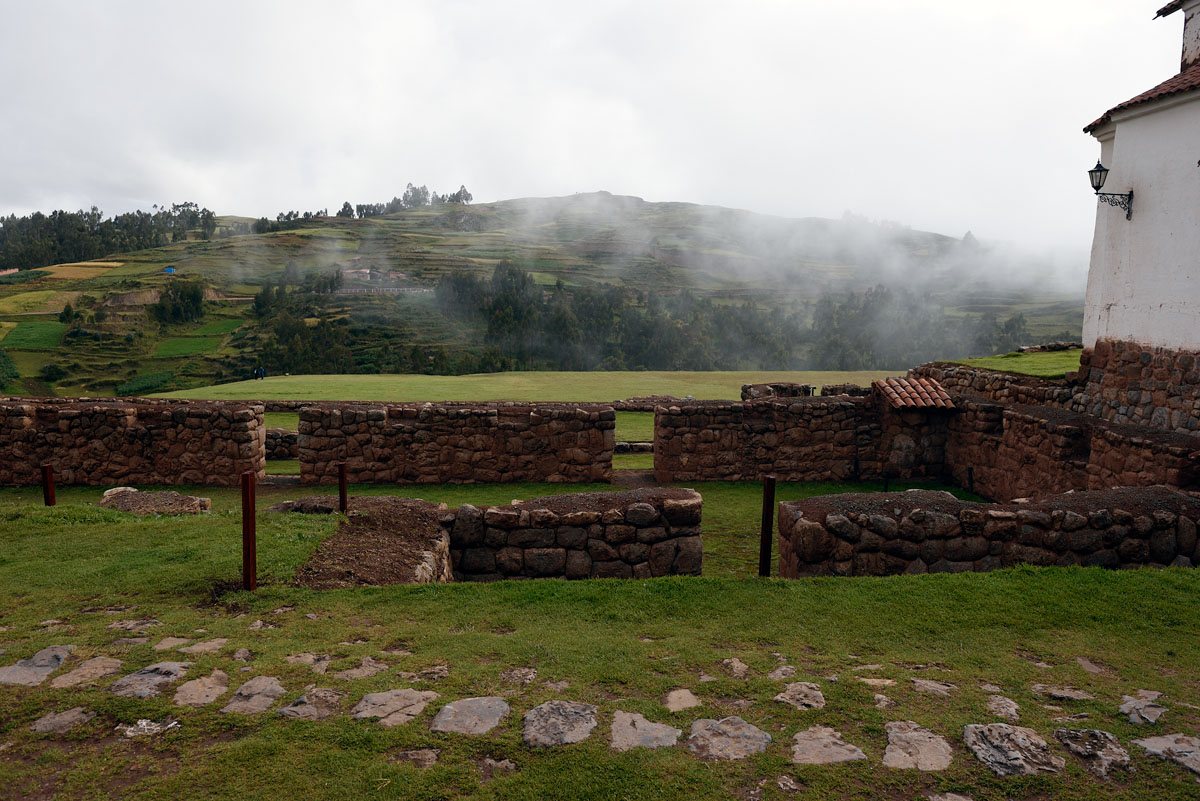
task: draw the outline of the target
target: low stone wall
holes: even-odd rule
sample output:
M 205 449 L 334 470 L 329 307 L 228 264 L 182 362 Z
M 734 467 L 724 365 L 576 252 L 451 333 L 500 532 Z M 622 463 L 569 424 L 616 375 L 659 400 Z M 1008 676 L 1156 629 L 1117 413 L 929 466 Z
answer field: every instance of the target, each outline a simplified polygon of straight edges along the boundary
M 1073 409 L 1077 390 L 1065 382 L 976 368 L 947 362 L 934 362 L 921 365 L 910 370 L 909 375 L 920 376 L 936 380 L 952 395 L 960 395 L 1011 404 L 1046 405 Z
M 782 398 L 811 397 L 814 393 L 814 386 L 807 384 L 801 384 L 789 382 L 772 382 L 774 383 L 742 384 L 740 396 L 743 401 L 767 398 Z
M 265 440 L 266 458 L 272 460 L 295 460 L 299 458 L 299 436 L 297 432 L 284 429 L 267 429 Z
M 1099 418 L 1117 423 L 1137 424 L 1160 430 L 1196 435 L 1200 430 L 1200 352 L 1149 347 L 1131 342 L 1101 339 L 1090 349 L 1085 350 L 1081 358 L 1081 374 L 1086 383 L 1078 408 Z
M 501 506 L 478 508 L 466 505 L 444 515 L 442 524 L 450 528 L 451 553 L 456 580 L 483 581 L 522 577 L 609 578 L 646 578 L 667 575 L 700 575 L 702 570 L 701 495 L 688 489 L 646 489 L 627 492 L 570 494 L 543 498 Z
M 945 492 L 915 491 L 869 495 L 833 495 L 779 504 L 779 576 L 792 578 L 821 575 L 887 575 L 909 573 L 985 571 L 1018 564 L 1099 566 L 1113 568 L 1149 566 L 1192 566 L 1200 561 L 1196 525 L 1200 517 L 1200 500 L 1164 487 L 1071 493 L 1028 504 L 976 504 L 957 500 Z
M 857 397 L 865 397 L 871 395 L 872 391 L 871 387 L 845 383 L 847 384 L 826 384 L 821 386 L 820 393 L 823 396 L 828 396 L 847 395 Z
M 614 443 L 615 412 L 611 407 L 587 408 L 575 405 L 531 404 L 318 404 L 304 407 L 300 413 L 298 446 L 301 484 L 336 483 L 339 462 L 346 462 L 348 482 L 356 483 L 593 482 L 608 482 L 611 478 Z
M 220 486 L 237 485 L 241 473 L 248 470 L 265 475 L 263 408 L 257 405 L 200 402 L 168 403 L 83 400 L 57 398 L 0 400 L 0 485 L 32 485 L 40 483 L 40 465 L 47 462 L 54 467 L 56 483 L 66 484 L 103 485 L 126 484 L 186 484 Z

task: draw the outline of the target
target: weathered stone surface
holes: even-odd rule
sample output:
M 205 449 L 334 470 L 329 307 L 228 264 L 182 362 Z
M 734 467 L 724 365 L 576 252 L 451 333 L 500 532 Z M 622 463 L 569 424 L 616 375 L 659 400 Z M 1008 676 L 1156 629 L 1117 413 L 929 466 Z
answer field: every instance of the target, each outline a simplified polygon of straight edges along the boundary
M 736 679 L 745 679 L 749 674 L 749 666 L 744 663 L 738 658 L 734 657 L 732 658 L 724 659 L 720 664 L 725 668 L 729 675 Z
M 618 751 L 626 751 L 635 748 L 647 748 L 651 749 L 674 746 L 683 732 L 668 725 L 651 722 L 640 714 L 615 711 L 611 730 L 611 749 Z
M 31 730 L 37 733 L 63 733 L 79 725 L 86 723 L 95 717 L 95 713 L 86 710 L 82 707 L 75 707 L 60 713 L 49 713 L 40 718 L 31 725 Z
M 503 671 L 500 675 L 504 681 L 511 683 L 523 685 L 527 685 L 537 678 L 537 672 L 535 668 L 529 667 L 515 667 Z
M 1105 778 L 1113 768 L 1130 769 L 1130 758 L 1128 752 L 1120 744 L 1116 737 L 1109 732 L 1092 729 L 1079 730 L 1059 728 L 1055 730 L 1054 735 L 1070 752 L 1084 759 L 1087 769 L 1098 777 Z
M 140 619 L 138 620 L 128 620 L 116 621 L 106 626 L 107 629 L 112 630 L 128 631 L 140 634 L 144 634 L 149 628 L 161 626 L 161 622 L 154 619 Z
M 313 720 L 320 720 L 338 714 L 340 705 L 345 693 L 327 688 L 316 688 L 310 690 L 290 704 L 279 710 L 279 714 L 286 717 Z
M 593 705 L 576 702 L 552 700 L 535 707 L 525 714 L 523 738 L 527 745 L 537 747 L 559 746 L 579 742 L 587 738 L 597 724 L 597 708 Z
M 1165 707 L 1157 703 L 1160 693 L 1154 691 L 1138 690 L 1136 696 L 1122 696 L 1123 703 L 1119 708 L 1120 713 L 1127 714 L 1130 722 L 1136 724 L 1153 724 L 1167 711 Z
M 963 735 L 965 744 L 977 758 L 998 775 L 1005 776 L 1060 772 L 1066 761 L 1052 754 L 1046 741 L 1031 729 L 1000 723 L 984 725 L 974 724 L 965 726 Z
M 222 713 L 256 714 L 266 711 L 274 702 L 278 698 L 284 694 L 285 690 L 276 677 L 268 676 L 256 676 L 240 686 L 231 699 L 221 711 Z
M 392 727 L 406 723 L 421 713 L 429 703 L 437 698 L 438 694 L 431 691 L 419 691 L 408 688 L 368 694 L 355 706 L 351 713 L 354 718 L 359 719 L 378 718 L 381 726 Z
M 506 759 L 497 760 L 491 757 L 485 757 L 477 762 L 481 773 L 481 781 L 486 782 L 497 776 L 512 773 L 517 770 L 517 766 L 512 760 Z
M 693 694 L 691 690 L 687 689 L 676 689 L 669 692 L 664 699 L 662 703 L 669 711 L 675 712 L 703 705 L 700 699 Z
M 231 658 L 237 661 L 248 662 L 252 660 L 253 656 L 252 652 L 246 648 L 238 648 Z
M 86 683 L 91 683 L 118 672 L 123 661 L 108 657 L 96 657 L 81 663 L 78 667 L 66 674 L 56 677 L 50 682 L 50 686 L 57 688 L 64 688 Z
M 693 723 L 685 747 L 698 758 L 705 761 L 720 761 L 741 759 L 765 751 L 772 741 L 771 736 L 737 716 L 730 716 L 720 720 L 700 719 Z
M 944 738 L 920 726 L 912 721 L 894 721 L 886 724 L 885 729 L 888 735 L 888 744 L 883 757 L 884 766 L 899 769 L 915 769 L 927 771 L 945 770 L 950 765 L 953 755 L 950 745 Z
M 1107 672 L 1107 670 L 1104 666 L 1100 665 L 1085 657 L 1080 656 L 1075 658 L 1077 662 L 1085 671 L 1094 675 L 1098 675 Z
M 874 705 L 877 709 L 888 709 L 896 706 L 896 702 L 887 696 L 882 694 L 875 694 L 873 699 Z
M 974 801 L 971 797 L 953 793 L 945 793 L 943 794 L 932 794 L 928 796 L 929 801 Z
M 435 681 L 447 678 L 449 674 L 449 667 L 445 665 L 435 665 L 415 672 L 407 671 L 398 671 L 396 674 L 399 678 L 410 681 Z
M 926 693 L 948 698 L 951 692 L 958 689 L 956 685 L 940 681 L 917 678 L 911 680 L 915 691 Z
M 53 672 L 58 669 L 74 647 L 70 645 L 63 646 L 50 646 L 35 653 L 32 657 L 18 661 L 12 665 L 0 667 L 0 684 L 16 684 L 26 686 L 38 686 Z
M 216 638 L 199 642 L 190 646 L 179 648 L 179 652 L 192 655 L 215 653 L 225 646 L 228 641 L 227 638 Z
M 858 747 L 846 742 L 838 732 L 826 726 L 813 726 L 794 735 L 791 759 L 794 764 L 828 764 L 867 759 L 865 755 Z
M 1031 688 L 1035 694 L 1045 695 L 1050 698 L 1061 701 L 1070 701 L 1093 700 L 1094 696 L 1089 693 L 1072 687 L 1061 686 L 1054 686 L 1043 684 L 1034 684 Z
M 393 757 L 394 760 L 408 762 L 420 769 L 426 769 L 437 763 L 440 753 L 438 749 L 410 749 L 396 752 Z
M 149 698 L 158 696 L 167 685 L 186 675 L 187 669 L 194 663 L 186 662 L 160 662 L 148 666 L 120 679 L 112 684 L 109 689 L 114 694 L 125 697 Z
M 781 665 L 768 674 L 768 678 L 774 680 L 784 680 L 795 675 L 797 671 L 795 667 L 790 665 Z
M 221 696 L 228 688 L 228 675 L 219 669 L 215 669 L 209 676 L 185 682 L 177 688 L 173 699 L 175 704 L 182 705 L 199 706 L 209 704 Z
M 856 676 L 855 678 L 859 681 L 873 688 L 878 689 L 892 686 L 896 684 L 895 680 L 884 678 L 866 677 Z
M 302 664 L 311 666 L 314 673 L 321 674 L 325 674 L 329 665 L 332 661 L 331 655 L 327 654 L 317 654 L 309 652 L 286 656 L 285 659 L 288 663 L 295 664 Z M 238 653 L 235 653 L 234 658 L 240 661 L 249 661 L 249 652 L 247 651 L 245 659 L 241 658 Z
M 510 706 L 500 697 L 477 697 L 456 700 L 443 707 L 435 717 L 431 725 L 431 731 L 474 735 L 486 733 L 496 726 L 510 711 Z
M 775 701 L 786 703 L 800 710 L 823 709 L 825 705 L 825 699 L 818 685 L 808 682 L 796 682 L 787 684 L 785 690 L 774 697 Z
M 1173 761 L 1200 776 L 1200 738 L 1177 733 L 1134 740 L 1134 744 L 1143 748 L 1151 755 L 1166 760 Z
M 153 645 L 153 650 L 160 651 L 176 649 L 192 641 L 191 638 L 167 637 Z
M 990 695 L 987 701 L 987 709 L 995 715 L 1006 719 L 1010 721 L 1015 721 L 1019 719 L 1019 707 L 1017 703 L 1011 699 L 998 695 Z
M 361 658 L 359 666 L 338 672 L 332 675 L 336 678 L 346 680 L 352 680 L 364 678 L 368 678 L 388 669 L 388 665 L 369 656 L 365 656 Z
M 99 505 L 104 508 L 111 508 L 132 514 L 143 515 L 167 515 L 200 514 L 209 513 L 211 506 L 210 498 L 183 495 L 173 491 L 142 492 L 132 487 L 116 487 L 106 491 Z

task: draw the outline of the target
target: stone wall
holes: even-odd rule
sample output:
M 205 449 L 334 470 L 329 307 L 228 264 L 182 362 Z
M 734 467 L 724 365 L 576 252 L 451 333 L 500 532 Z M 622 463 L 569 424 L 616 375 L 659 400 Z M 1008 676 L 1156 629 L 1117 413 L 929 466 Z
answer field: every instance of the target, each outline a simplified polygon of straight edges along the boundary
M 1073 408 L 1078 390 L 1062 380 L 1053 380 L 977 368 L 945 362 L 934 362 L 921 365 L 910 370 L 908 374 L 937 380 L 951 395 L 961 395 L 1004 403 L 1032 405 L 1047 405 L 1065 408 Z
M 242 472 L 250 470 L 263 477 L 265 432 L 262 406 L 231 403 L 152 403 L 61 399 L 0 400 L 0 485 L 31 485 L 40 483 L 40 464 L 53 464 L 57 484 L 111 485 L 120 484 L 187 484 L 221 486 L 236 485 Z
M 314 404 L 300 410 L 299 437 L 300 480 L 302 484 L 336 483 L 339 462 L 346 462 L 348 482 L 356 483 L 593 482 L 606 482 L 611 479 L 615 413 L 611 407 L 589 408 L 564 404 Z
M 266 459 L 275 460 L 295 460 L 299 458 L 299 436 L 297 432 L 284 429 L 267 429 L 265 439 Z
M 1081 356 L 1081 374 L 1086 383 L 1077 408 L 1108 421 L 1141 425 L 1156 429 L 1196 435 L 1200 430 L 1200 352 L 1150 347 L 1131 342 L 1101 339 Z
M 1070 493 L 1027 504 L 976 504 L 958 500 L 945 492 L 915 491 L 869 495 L 832 495 L 779 504 L 779 576 L 789 578 L 823 575 L 887 575 L 908 573 L 986 571 L 1019 564 L 1099 566 L 1113 568 L 1175 565 L 1188 567 L 1200 562 L 1196 528 L 1200 515 L 1200 500 L 1164 487 Z
M 451 552 L 456 580 L 481 581 L 523 577 L 608 578 L 645 578 L 676 574 L 701 575 L 702 563 L 701 519 L 702 501 L 700 494 L 688 489 L 646 489 L 627 492 L 569 494 L 480 509 L 467 504 L 443 516 L 443 524 L 450 528 Z

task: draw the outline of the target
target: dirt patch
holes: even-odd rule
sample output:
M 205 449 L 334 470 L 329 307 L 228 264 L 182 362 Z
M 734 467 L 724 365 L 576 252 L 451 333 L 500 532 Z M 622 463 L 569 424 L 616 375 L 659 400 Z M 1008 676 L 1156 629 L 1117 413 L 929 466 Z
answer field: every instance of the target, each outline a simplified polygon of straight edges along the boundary
M 297 580 L 300 585 L 315 589 L 327 589 L 407 583 L 426 583 L 443 582 L 451 579 L 448 535 L 439 522 L 444 512 L 432 503 L 415 499 L 375 497 L 352 497 L 347 516 L 335 534 L 324 541 L 308 562 L 297 571 Z M 306 498 L 271 508 L 293 505 L 292 511 L 325 512 L 337 508 L 337 499 Z
M 104 508 L 109 508 L 128 513 L 142 515 L 171 515 L 208 513 L 212 502 L 207 498 L 188 496 L 172 491 L 142 492 L 135 489 L 122 487 L 106 491 L 99 505 Z

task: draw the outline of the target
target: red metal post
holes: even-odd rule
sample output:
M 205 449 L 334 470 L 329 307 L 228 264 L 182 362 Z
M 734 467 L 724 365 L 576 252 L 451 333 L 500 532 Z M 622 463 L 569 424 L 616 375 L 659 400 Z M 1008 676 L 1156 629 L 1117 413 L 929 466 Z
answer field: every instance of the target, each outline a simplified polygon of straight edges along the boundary
M 254 470 L 241 473 L 242 503 L 243 563 L 243 590 L 256 590 L 256 529 L 255 525 L 256 503 L 255 494 L 256 478 Z
M 339 497 L 339 509 L 342 513 L 346 513 L 348 509 L 347 469 L 346 462 L 338 462 L 338 469 Z
M 41 470 L 44 505 L 50 507 L 56 505 L 54 475 L 53 466 L 50 464 L 41 464 Z
M 775 489 L 776 479 L 774 475 L 768 475 L 764 478 L 762 516 L 760 542 L 759 577 L 769 577 L 771 572 L 772 543 L 774 523 Z

